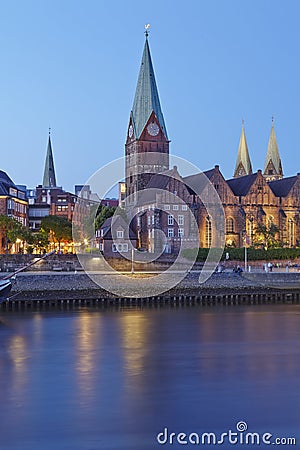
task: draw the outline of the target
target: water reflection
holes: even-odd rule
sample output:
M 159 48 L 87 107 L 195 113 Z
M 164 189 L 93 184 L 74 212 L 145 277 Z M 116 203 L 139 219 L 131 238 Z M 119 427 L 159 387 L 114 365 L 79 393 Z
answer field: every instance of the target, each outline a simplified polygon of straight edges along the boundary
M 134 313 L 124 312 L 120 317 L 120 322 L 122 337 L 122 347 L 124 351 L 125 365 L 127 372 L 129 376 L 140 376 L 144 368 L 145 360 L 148 344 L 149 320 L 147 320 L 147 316 L 142 312 L 135 311 Z
M 76 318 L 75 325 L 75 338 L 74 347 L 76 363 L 76 371 L 77 379 L 81 394 L 84 395 L 91 393 L 96 387 L 96 377 L 94 376 L 96 367 L 100 364 L 99 357 L 99 348 L 101 345 L 100 338 L 101 340 L 102 320 L 101 315 L 96 313 L 94 315 L 84 312 Z
M 279 435 L 294 435 L 300 427 L 300 323 L 299 306 L 291 305 L 285 307 L 247 307 L 203 309 L 199 308 L 125 311 L 83 311 L 70 313 L 13 315 L 5 317 L 6 326 L 0 326 L 0 352 L 2 392 L 0 405 L 1 427 L 1 448 L 12 450 L 59 450 L 63 449 L 148 450 L 155 448 L 155 434 L 165 426 L 175 431 L 226 430 L 240 420 L 245 419 L 253 429 L 258 428 Z

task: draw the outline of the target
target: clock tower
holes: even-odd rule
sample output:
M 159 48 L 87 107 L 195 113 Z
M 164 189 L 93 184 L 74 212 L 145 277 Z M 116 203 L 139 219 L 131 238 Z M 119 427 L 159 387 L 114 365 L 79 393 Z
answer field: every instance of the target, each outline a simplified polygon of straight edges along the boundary
M 127 204 L 133 204 L 137 199 L 137 192 L 144 189 L 153 174 L 165 171 L 169 169 L 169 142 L 163 115 L 160 103 L 151 57 L 148 40 L 148 30 L 149 26 L 146 26 L 146 38 L 142 58 L 135 95 L 132 110 L 130 116 L 125 147 L 126 165 L 125 171 L 126 183 L 126 195 L 131 196 Z

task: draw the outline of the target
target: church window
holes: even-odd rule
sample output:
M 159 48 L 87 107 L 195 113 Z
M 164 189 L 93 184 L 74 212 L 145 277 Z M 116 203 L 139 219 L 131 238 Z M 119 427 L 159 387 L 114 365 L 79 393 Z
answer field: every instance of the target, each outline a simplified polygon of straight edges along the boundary
M 292 219 L 288 219 L 288 243 L 290 247 L 293 247 L 295 244 L 295 224 L 293 220 Z
M 205 243 L 207 248 L 209 248 L 211 246 L 212 240 L 212 227 L 211 218 L 209 215 L 206 219 L 206 226 L 205 231 L 206 229 L 205 238 Z
M 233 233 L 234 231 L 234 222 L 233 218 L 229 217 L 228 219 L 227 217 L 226 224 L 226 233 Z

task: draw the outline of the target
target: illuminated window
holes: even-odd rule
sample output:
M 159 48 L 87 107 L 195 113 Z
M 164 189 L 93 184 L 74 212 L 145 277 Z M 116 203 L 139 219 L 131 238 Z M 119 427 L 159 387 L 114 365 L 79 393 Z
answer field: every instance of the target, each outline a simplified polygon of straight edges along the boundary
M 206 218 L 205 231 L 206 229 L 205 239 L 205 243 L 207 248 L 209 248 L 211 246 L 212 240 L 212 227 L 211 218 L 209 216 Z
M 288 219 L 288 243 L 290 247 L 293 247 L 295 244 L 295 224 L 293 220 L 292 219 Z
M 226 224 L 226 233 L 233 233 L 234 231 L 234 222 L 233 218 L 229 217 L 228 219 L 227 217 Z

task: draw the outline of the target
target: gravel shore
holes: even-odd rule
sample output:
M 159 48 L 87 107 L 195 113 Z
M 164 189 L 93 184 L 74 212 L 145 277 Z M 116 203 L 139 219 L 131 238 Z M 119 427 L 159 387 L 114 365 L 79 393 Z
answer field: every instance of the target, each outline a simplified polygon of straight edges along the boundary
M 239 275 L 231 272 L 219 273 L 214 273 L 204 284 L 199 284 L 199 272 L 191 272 L 175 287 L 163 295 L 208 295 L 233 293 L 242 294 L 257 292 L 266 292 L 282 290 L 286 292 L 293 290 L 300 290 L 300 274 L 294 274 L 274 273 L 266 274 L 260 273 L 254 274 L 245 274 Z M 64 299 L 68 298 L 72 299 L 81 298 L 113 298 L 116 296 L 100 287 L 90 279 L 88 275 L 83 272 L 66 273 L 62 272 L 57 273 L 49 272 L 26 272 L 18 275 L 12 289 L 11 295 L 17 294 L 17 299 Z M 135 287 L 138 297 L 140 286 L 137 273 L 135 278 L 128 274 L 128 282 L 133 283 Z M 118 275 L 114 276 L 115 283 L 124 283 L 124 276 Z M 104 277 L 108 275 L 103 274 L 98 277 Z M 124 290 L 124 297 L 126 297 L 126 290 Z

